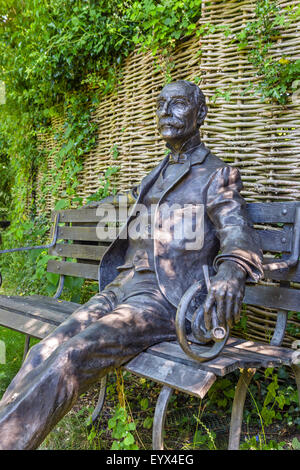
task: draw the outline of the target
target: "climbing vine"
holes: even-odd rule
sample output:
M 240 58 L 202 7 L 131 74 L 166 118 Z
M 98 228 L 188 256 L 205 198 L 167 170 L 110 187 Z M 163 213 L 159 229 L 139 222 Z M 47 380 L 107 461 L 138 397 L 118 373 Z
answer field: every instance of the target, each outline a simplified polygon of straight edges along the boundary
M 26 232 L 18 221 L 36 221 L 37 208 L 44 208 L 49 190 L 56 201 L 56 209 L 80 206 L 83 201 L 78 195 L 78 188 L 85 155 L 89 153 L 96 141 L 96 126 L 91 117 L 102 97 L 113 90 L 122 76 L 122 65 L 125 58 L 137 47 L 143 50 L 151 50 L 159 65 L 160 56 L 164 57 L 164 69 L 166 81 L 172 78 L 172 61 L 167 61 L 177 43 L 194 34 L 199 36 L 221 30 L 239 49 L 247 51 L 248 59 L 256 69 L 259 80 L 255 86 L 261 97 L 284 105 L 294 88 L 299 88 L 300 60 L 291 61 L 287 56 L 273 58 L 272 49 L 284 29 L 299 17 L 300 8 L 279 7 L 277 0 L 257 0 L 253 19 L 247 23 L 241 33 L 233 33 L 227 25 L 197 24 L 201 14 L 201 0 L 18 0 L 0 0 L 0 83 L 6 83 L 6 103 L 1 105 L 0 126 L 1 167 L 0 195 L 9 192 L 9 196 L 1 203 L 6 209 L 12 222 L 5 243 L 26 243 L 26 233 L 34 233 L 33 229 Z M 118 171 L 117 158 L 118 150 L 113 146 L 111 155 L 116 164 L 110 167 L 99 182 L 99 190 L 89 200 L 97 199 L 109 194 L 113 189 L 109 179 Z M 56 144 L 52 155 L 55 175 L 50 182 L 46 168 L 51 152 L 41 146 L 38 138 L 41 134 L 54 136 Z M 62 115 L 64 121 L 61 129 L 53 128 L 51 122 Z M 38 170 L 43 174 L 37 186 L 36 177 Z
M 118 81 L 122 62 L 135 47 L 149 48 L 155 53 L 159 48 L 164 52 L 175 46 L 175 42 L 195 30 L 197 21 L 201 14 L 201 0 L 145 0 L 139 1 L 93 0 L 9 0 L 0 0 L 0 78 L 6 85 L 7 99 L 0 122 L 0 133 L 9 136 L 6 152 L 11 157 L 18 155 L 18 164 L 14 171 L 15 179 L 13 186 L 19 188 L 18 173 L 26 174 L 27 182 L 24 186 L 28 189 L 36 171 L 48 158 L 38 145 L 37 136 L 40 132 L 55 133 L 58 151 L 54 154 L 56 176 L 51 188 L 52 194 L 62 207 L 67 207 L 72 199 L 73 204 L 80 204 L 80 199 L 76 200 L 76 190 L 78 186 L 78 175 L 82 169 L 83 156 L 90 151 L 95 142 L 95 125 L 91 123 L 91 115 L 102 96 L 112 90 Z M 20 194 L 17 189 L 18 197 L 13 197 L 13 208 L 19 215 L 28 205 L 28 199 L 32 201 L 31 213 L 35 213 L 35 189 L 29 194 Z M 51 128 L 51 118 L 64 115 L 65 123 L 60 132 Z M 40 196 L 39 205 L 45 202 L 45 195 L 50 185 L 44 177 L 39 192 Z M 21 131 L 15 133 L 15 126 Z M 58 201 L 62 196 L 63 202 Z
M 279 58 L 274 58 L 272 54 L 272 48 L 282 36 L 282 29 L 289 27 L 292 22 L 300 16 L 300 5 L 297 9 L 285 8 L 281 8 L 276 0 L 257 0 L 255 11 L 255 18 L 246 24 L 242 31 L 235 36 L 239 49 L 249 49 L 248 56 L 249 60 L 254 66 L 260 79 L 257 88 L 263 100 L 266 99 L 283 105 L 287 103 L 288 97 L 299 87 L 300 65 L 300 60 L 291 61 L 287 56 L 283 55 Z

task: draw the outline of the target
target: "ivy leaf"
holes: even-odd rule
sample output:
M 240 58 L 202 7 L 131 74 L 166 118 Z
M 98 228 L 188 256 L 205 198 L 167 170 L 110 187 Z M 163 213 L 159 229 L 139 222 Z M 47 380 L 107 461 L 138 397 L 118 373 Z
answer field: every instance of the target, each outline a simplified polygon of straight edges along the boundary
M 62 199 L 58 201 L 57 202 L 55 205 L 55 210 L 57 211 L 62 210 L 68 207 L 69 205 L 69 201 L 65 199 Z
M 127 446 L 129 446 L 133 444 L 134 444 L 135 440 L 134 442 L 134 437 L 129 431 L 128 433 L 124 440 L 124 444 Z

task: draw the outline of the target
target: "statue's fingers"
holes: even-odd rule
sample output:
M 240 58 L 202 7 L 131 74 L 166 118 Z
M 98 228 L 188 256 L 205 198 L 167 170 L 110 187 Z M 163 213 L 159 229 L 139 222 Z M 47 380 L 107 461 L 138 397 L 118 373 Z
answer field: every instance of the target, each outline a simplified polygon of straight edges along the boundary
M 228 324 L 229 328 L 232 328 L 234 323 L 234 300 L 235 300 L 233 295 L 231 292 L 227 292 L 226 299 L 226 323 Z
M 225 309 L 226 303 L 225 305 L 226 291 L 224 290 L 222 290 L 218 292 L 216 296 L 216 308 L 218 320 L 218 324 L 221 326 L 225 327 Z
M 241 293 L 236 296 L 236 300 L 234 304 L 234 311 L 233 309 L 234 317 L 234 322 L 237 323 L 240 321 L 240 315 L 242 304 L 243 296 Z
M 212 328 L 217 328 L 220 324 L 220 323 L 217 312 L 215 305 L 214 305 L 212 309 L 211 314 Z
M 212 324 L 211 311 L 213 306 L 215 302 L 215 298 L 214 293 L 210 291 L 207 296 L 203 306 L 204 310 L 204 318 L 205 326 L 207 330 L 211 330 L 212 328 Z

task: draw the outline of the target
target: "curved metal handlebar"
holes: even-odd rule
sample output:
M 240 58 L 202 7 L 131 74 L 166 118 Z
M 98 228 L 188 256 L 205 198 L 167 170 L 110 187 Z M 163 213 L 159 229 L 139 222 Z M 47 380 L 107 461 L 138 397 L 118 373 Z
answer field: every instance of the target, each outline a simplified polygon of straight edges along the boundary
M 204 333 L 201 339 L 207 342 L 211 339 L 215 342 L 211 347 L 207 346 L 207 350 L 202 353 L 195 352 L 191 347 L 187 339 L 185 326 L 186 316 L 190 304 L 192 300 L 201 290 L 203 286 L 203 283 L 197 282 L 188 289 L 183 296 L 178 307 L 176 317 L 176 330 L 179 343 L 181 347 L 187 355 L 199 362 L 203 362 L 211 360 L 218 356 L 223 349 L 229 336 L 230 331 L 228 326 L 226 330 L 222 327 L 215 325 L 212 331 Z M 197 315 L 201 317 L 201 313 L 198 308 L 193 317 L 193 324 L 195 322 Z
M 293 231 L 293 238 L 292 245 L 291 254 L 289 258 L 283 261 L 268 263 L 263 266 L 264 271 L 273 271 L 283 269 L 287 269 L 291 267 L 296 266 L 299 261 L 300 253 L 300 206 L 296 207 L 295 217 Z
M 58 225 L 60 217 L 60 213 L 58 211 L 55 215 L 52 238 L 50 243 L 46 245 L 32 246 L 16 248 L 3 250 L 0 250 L 0 254 L 12 253 L 13 252 L 18 252 L 37 249 L 48 249 L 54 246 L 56 243 L 58 235 Z M 0 272 L 0 288 L 2 284 L 2 276 Z

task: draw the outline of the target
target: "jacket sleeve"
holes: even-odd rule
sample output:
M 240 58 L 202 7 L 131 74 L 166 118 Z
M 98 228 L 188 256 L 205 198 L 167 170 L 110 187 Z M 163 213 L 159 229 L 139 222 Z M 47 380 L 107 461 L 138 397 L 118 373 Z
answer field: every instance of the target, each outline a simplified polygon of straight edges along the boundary
M 246 211 L 246 203 L 240 192 L 243 186 L 238 169 L 229 166 L 225 166 L 215 171 L 210 180 L 207 193 L 207 211 L 208 215 L 215 227 L 220 243 L 220 254 L 217 255 L 214 261 L 214 266 L 216 270 L 220 263 L 226 260 L 230 260 L 236 262 L 242 266 L 253 280 L 257 282 L 263 275 L 262 260 L 262 252 L 257 234 L 253 228 Z

